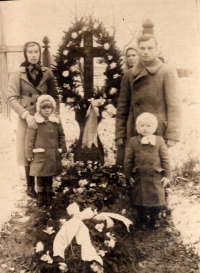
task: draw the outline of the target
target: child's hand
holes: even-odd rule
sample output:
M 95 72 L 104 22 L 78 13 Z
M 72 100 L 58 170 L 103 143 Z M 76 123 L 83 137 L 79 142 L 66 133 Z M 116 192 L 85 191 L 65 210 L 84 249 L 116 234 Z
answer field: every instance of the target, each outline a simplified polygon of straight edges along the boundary
M 62 153 L 62 148 L 59 148 L 58 151 L 60 153 Z
M 169 179 L 165 177 L 164 176 L 161 180 L 162 183 L 164 188 L 170 185 L 170 179 Z
M 27 159 L 29 162 L 33 161 L 33 158 L 27 158 Z
M 129 178 L 129 183 L 131 187 L 134 187 L 134 184 L 135 182 L 133 178 Z

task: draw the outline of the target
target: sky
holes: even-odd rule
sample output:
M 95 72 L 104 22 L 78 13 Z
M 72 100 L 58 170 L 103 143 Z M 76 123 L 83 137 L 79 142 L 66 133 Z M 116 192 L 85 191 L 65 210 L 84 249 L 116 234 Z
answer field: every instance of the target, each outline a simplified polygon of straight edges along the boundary
M 74 20 L 75 16 L 79 17 L 91 15 L 103 22 L 108 31 L 112 33 L 114 27 L 116 31 L 115 39 L 119 48 L 123 50 L 125 45 L 129 43 L 133 37 L 137 37 L 141 32 L 144 21 L 148 18 L 154 23 L 154 34 L 158 39 L 161 49 L 169 63 L 177 67 L 190 69 L 200 76 L 200 40 L 198 10 L 200 14 L 200 0 L 56 0 L 21 0 L 17 1 L 6 1 L 0 2 L 0 8 L 3 15 L 5 34 L 6 32 L 6 45 L 23 45 L 26 41 L 35 40 L 41 43 L 44 36 L 48 36 L 50 40 L 51 52 L 55 54 L 64 32 L 68 30 Z M 134 39 L 132 43 L 136 43 Z

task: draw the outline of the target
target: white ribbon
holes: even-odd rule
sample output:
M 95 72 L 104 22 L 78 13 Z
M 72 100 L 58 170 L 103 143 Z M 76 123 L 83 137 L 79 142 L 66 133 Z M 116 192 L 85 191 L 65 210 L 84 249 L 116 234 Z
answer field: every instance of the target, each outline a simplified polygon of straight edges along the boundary
M 107 228 L 113 227 L 114 225 L 114 223 L 111 218 L 112 218 L 122 221 L 125 225 L 128 231 L 129 232 L 130 232 L 129 227 L 129 226 L 134 223 L 125 217 L 121 215 L 113 213 L 109 213 L 103 212 L 99 214 L 94 217 L 94 219 L 99 220 L 104 220 L 102 221 L 106 220 Z
M 98 132 L 97 134 L 98 123 L 99 109 L 98 107 L 104 104 L 105 100 L 106 99 L 100 99 L 94 100 L 93 98 L 88 100 L 91 103 L 87 111 L 86 115 L 87 119 L 84 131 L 82 142 L 82 147 L 83 149 L 86 145 L 90 149 L 93 143 L 97 148 L 98 146 L 97 138 Z
M 155 146 L 156 142 L 156 136 L 154 135 L 147 135 L 149 136 L 144 136 L 141 140 L 141 144 L 150 144 L 154 146 Z
M 95 260 L 101 264 L 102 265 L 103 265 L 103 261 L 101 257 L 96 253 L 96 249 L 92 245 L 90 237 L 88 228 L 86 226 L 82 221 L 82 220 L 91 218 L 95 215 L 90 208 L 85 209 L 84 211 L 80 212 L 77 204 L 75 203 L 74 203 L 68 207 L 67 210 L 71 216 L 72 214 L 73 216 L 74 217 L 65 223 L 63 225 L 57 234 L 54 240 L 53 245 L 53 256 L 59 256 L 63 258 L 64 260 L 64 252 L 67 247 L 71 242 L 74 237 L 76 237 L 77 244 L 81 245 L 81 257 L 83 261 L 90 261 Z
M 83 261 L 90 261 L 94 260 L 98 262 L 103 266 L 103 261 L 101 257 L 97 254 L 96 250 L 92 244 L 91 241 L 88 228 L 86 226 L 81 220 L 89 219 L 93 218 L 97 220 L 106 220 L 107 224 L 107 228 L 112 227 L 114 224 L 110 217 L 122 221 L 125 225 L 129 232 L 129 227 L 132 222 L 124 216 L 113 213 L 105 213 L 103 212 L 98 215 L 89 208 L 85 209 L 81 213 L 78 206 L 76 203 L 73 203 L 67 207 L 68 214 L 74 216 L 69 221 L 65 222 L 57 234 L 54 240 L 53 245 L 53 256 L 61 256 L 64 260 L 64 254 L 65 250 L 69 245 L 74 237 L 75 237 L 78 244 L 81 245 L 81 257 Z

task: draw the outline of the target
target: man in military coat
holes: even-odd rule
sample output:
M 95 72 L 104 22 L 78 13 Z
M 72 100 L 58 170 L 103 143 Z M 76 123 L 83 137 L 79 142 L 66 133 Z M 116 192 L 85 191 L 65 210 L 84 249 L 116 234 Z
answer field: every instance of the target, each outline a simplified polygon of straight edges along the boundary
M 172 147 L 180 140 L 181 120 L 181 96 L 179 87 L 177 71 L 175 69 L 164 63 L 157 57 L 157 42 L 153 34 L 144 34 L 138 38 L 138 53 L 139 59 L 137 64 L 126 72 L 122 80 L 120 94 L 118 102 L 116 120 L 116 139 L 118 145 L 122 145 L 133 136 L 137 135 L 135 122 L 137 117 L 144 112 L 148 112 L 154 114 L 158 120 L 158 125 L 156 133 L 154 134 L 162 136 L 165 140 L 168 147 Z

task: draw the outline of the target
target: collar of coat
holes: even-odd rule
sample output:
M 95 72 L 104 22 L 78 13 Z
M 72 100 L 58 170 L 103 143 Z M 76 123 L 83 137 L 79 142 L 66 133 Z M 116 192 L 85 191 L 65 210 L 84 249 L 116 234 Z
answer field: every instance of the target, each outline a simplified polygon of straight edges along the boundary
M 37 123 L 45 123 L 45 119 L 44 118 L 40 113 L 36 112 L 34 115 L 34 117 Z M 49 116 L 48 121 L 53 122 L 59 124 L 59 118 L 55 116 L 56 115 L 52 113 L 52 114 Z
M 43 74 L 43 76 L 38 86 L 37 87 L 33 87 L 39 90 L 40 91 L 41 91 L 40 89 L 40 85 L 41 87 L 45 81 L 49 78 L 49 74 L 48 73 L 44 73 L 49 69 L 47 67 L 43 67 L 42 65 L 41 69 Z M 26 72 L 26 67 L 21 66 L 19 67 L 19 71 L 21 74 L 21 79 L 22 79 L 31 85 L 32 85 L 28 79 Z
M 148 75 L 148 73 L 151 74 L 156 74 L 156 73 L 159 69 L 163 63 L 156 57 L 149 65 L 145 66 L 139 61 L 138 62 L 132 69 L 132 72 L 134 76 L 135 77 L 137 78 L 135 80 L 140 77 L 143 76 Z

